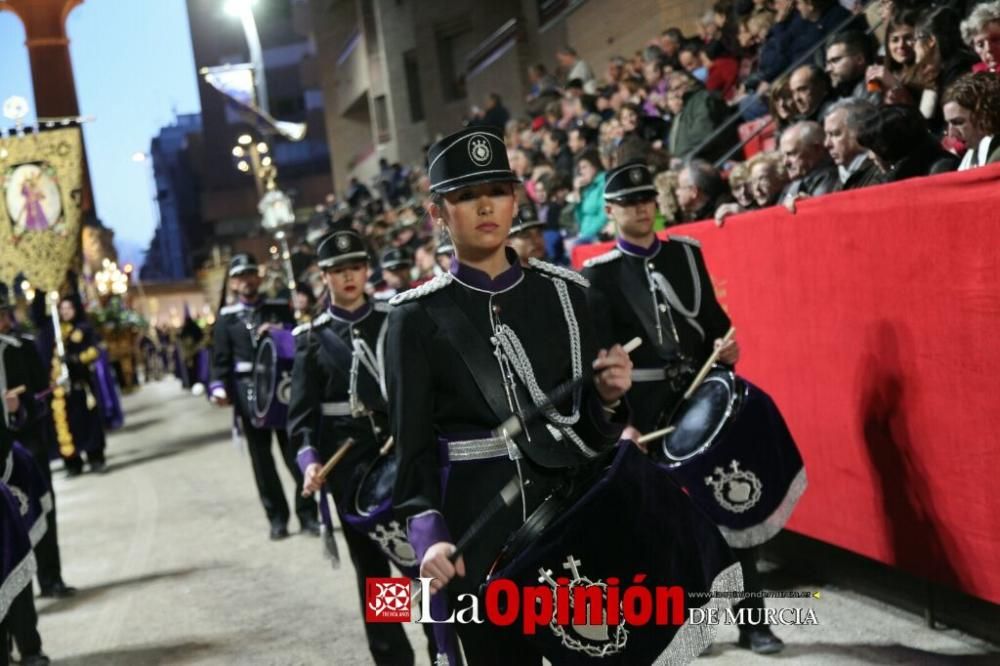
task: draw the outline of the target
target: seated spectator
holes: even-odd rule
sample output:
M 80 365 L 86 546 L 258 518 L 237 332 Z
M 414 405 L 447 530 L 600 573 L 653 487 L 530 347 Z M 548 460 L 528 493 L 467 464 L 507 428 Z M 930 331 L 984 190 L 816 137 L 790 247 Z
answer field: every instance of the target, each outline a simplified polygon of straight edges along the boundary
M 775 129 L 777 133 L 784 131 L 794 120 L 797 110 L 788 78 L 781 78 L 771 87 L 769 98 L 769 106 L 770 114 L 775 121 Z
M 550 128 L 544 132 L 541 147 L 542 153 L 553 165 L 557 172 L 568 177 L 572 177 L 574 160 L 568 145 L 568 137 L 566 132 L 557 128 Z
M 596 148 L 597 134 L 595 130 L 585 125 L 577 125 L 569 129 L 567 145 L 571 152 L 574 162 L 586 150 Z
M 596 81 L 593 71 L 587 63 L 577 55 L 577 53 L 571 46 L 565 46 L 556 52 L 556 58 L 561 69 L 566 73 L 565 80 L 567 84 L 571 81 L 578 80 L 582 85 L 582 92 L 594 93 L 596 90 Z
M 490 93 L 486 99 L 483 109 L 479 110 L 470 121 L 470 125 L 478 125 L 504 128 L 510 118 L 510 113 L 503 105 L 501 97 L 495 93 Z
M 788 183 L 788 177 L 781 155 L 775 152 L 764 152 L 754 156 L 749 162 L 751 190 L 755 208 L 764 208 L 777 204 L 783 191 Z
M 818 122 L 823 116 L 827 107 L 831 102 L 829 81 L 825 73 L 818 67 L 814 65 L 803 65 L 793 71 L 789 80 L 789 84 L 797 113 L 797 120 Z
M 546 260 L 546 246 L 542 231 L 543 223 L 538 217 L 534 204 L 527 202 L 519 205 L 517 215 L 514 219 L 508 237 L 508 245 L 515 250 L 522 265 L 527 266 L 532 258 Z
M 800 121 L 789 128 L 780 136 L 779 145 L 788 177 L 791 181 L 782 196 L 784 200 L 823 195 L 836 190 L 839 186 L 838 171 L 824 145 L 825 138 L 822 127 L 818 123 L 811 121 Z
M 823 40 L 846 21 L 852 18 L 851 12 L 842 6 L 838 0 L 796 0 L 796 6 L 802 21 L 802 29 L 791 37 L 789 47 L 793 52 L 804 53 Z M 847 29 L 855 29 L 862 32 L 866 31 L 868 26 L 863 14 L 854 16 Z M 790 59 L 794 62 L 795 58 Z
M 613 56 L 609 60 L 605 70 L 603 85 L 602 87 L 615 87 L 622 81 L 625 73 L 625 59 L 620 56 Z
M 708 76 L 708 69 L 704 64 L 702 56 L 703 44 L 697 40 L 688 40 L 681 48 L 678 53 L 678 61 L 682 68 L 701 83 L 706 83 Z
M 547 104 L 554 101 L 558 102 L 561 97 L 556 80 L 547 70 L 544 64 L 537 63 L 528 67 L 529 92 L 526 97 L 526 112 L 533 117 L 543 115 Z
M 737 204 L 743 209 L 749 209 L 753 204 L 753 197 L 751 187 L 749 166 L 747 162 L 739 162 L 730 170 L 728 181 L 731 194 Z
M 883 173 L 887 182 L 895 182 L 909 178 L 948 172 L 957 169 L 959 162 L 958 158 L 944 150 L 929 132 L 926 121 L 919 111 L 912 107 L 900 105 L 893 105 L 880 108 L 874 115 L 866 118 L 858 135 L 858 142 L 871 152 Z
M 716 95 L 707 90 L 687 72 L 673 72 L 670 77 L 670 87 L 668 93 L 668 105 L 674 116 L 670 131 L 668 146 L 670 154 L 676 158 L 685 159 L 717 130 L 721 124 L 726 121 L 729 111 L 724 102 Z M 732 124 L 730 131 L 721 133 L 699 154 L 707 159 L 715 159 L 719 157 L 736 143 L 736 127 Z
M 574 204 L 573 210 L 576 222 L 578 242 L 585 243 L 594 242 L 607 223 L 607 219 L 604 207 L 603 194 L 606 175 L 600 157 L 596 152 L 588 151 L 578 158 L 576 168 L 577 175 L 573 183 L 574 190 L 568 201 Z
M 681 47 L 686 40 L 682 31 L 679 28 L 671 27 L 664 30 L 661 34 L 658 43 L 663 55 L 662 60 L 664 64 L 675 69 L 679 67 L 678 54 Z
M 983 2 L 974 7 L 966 20 L 961 23 L 962 38 L 978 55 L 981 61 L 973 67 L 973 71 L 986 71 L 1000 76 L 1000 1 L 995 0 L 991 2 Z
M 537 213 L 543 224 L 542 231 L 546 249 L 546 255 L 553 261 L 559 264 L 564 264 L 568 263 L 565 251 L 563 230 L 574 226 L 573 219 L 566 219 L 572 215 L 564 215 L 568 210 L 566 199 L 572 188 L 571 180 L 557 173 L 553 173 L 540 179 L 536 185 L 536 194 L 538 198 Z
M 664 68 L 662 63 L 657 60 L 644 63 L 643 75 L 647 93 L 645 101 L 642 108 L 646 116 L 662 117 L 666 111 L 666 96 L 669 84 L 668 80 L 664 75 Z
M 833 36 L 827 41 L 826 56 L 826 71 L 829 76 L 832 87 L 833 97 L 839 99 L 850 97 L 863 98 L 867 93 L 865 78 L 866 69 L 872 64 L 872 46 L 868 35 L 854 31 L 848 31 Z
M 694 221 L 710 219 L 718 206 L 722 203 L 725 192 L 725 185 L 717 169 L 704 160 L 695 159 L 686 163 L 679 172 L 676 191 L 677 201 L 684 221 Z
M 887 24 L 884 48 L 885 52 L 882 63 L 870 66 L 866 72 L 865 78 L 868 89 L 874 93 L 882 95 L 886 103 L 910 103 L 912 99 L 910 94 L 903 86 L 903 82 L 911 79 L 916 57 L 914 47 L 916 25 L 920 17 L 917 11 L 906 11 L 895 14 Z
M 1000 161 L 1000 79 L 992 73 L 986 71 L 962 76 L 947 89 L 943 98 L 943 112 L 949 135 L 968 148 L 958 168 L 964 170 Z
M 654 184 L 657 190 L 657 202 L 660 215 L 663 219 L 663 227 L 674 225 L 683 221 L 676 194 L 678 174 L 672 171 L 663 171 L 654 176 Z
M 784 190 L 788 184 L 788 179 L 781 156 L 778 152 L 763 152 L 756 155 L 746 163 L 749 171 L 750 192 L 753 200 L 749 206 L 743 206 L 736 202 L 722 204 L 716 209 L 714 217 L 717 226 L 722 228 L 727 217 L 751 210 L 769 207 L 778 203 Z
M 961 38 L 959 16 L 948 7 L 940 7 L 932 10 L 921 19 L 916 27 L 914 47 L 916 55 L 916 63 L 909 83 L 920 91 L 918 102 L 920 112 L 929 122 L 931 130 L 938 134 L 943 128 L 943 118 L 940 107 L 940 100 L 945 88 L 962 75 L 970 72 L 976 58 L 965 46 Z
M 706 68 L 708 73 L 705 86 L 708 90 L 718 92 L 723 99 L 730 100 L 735 94 L 739 76 L 740 66 L 739 60 L 726 51 L 721 42 L 717 41 L 706 46 L 701 52 L 702 62 Z
M 839 191 L 856 189 L 880 183 L 882 174 L 879 168 L 868 155 L 867 150 L 858 143 L 857 136 L 866 118 L 876 113 L 876 106 L 866 100 L 855 98 L 848 98 L 835 102 L 829 109 L 824 119 L 825 146 L 838 170 L 839 183 L 835 190 Z
M 795 0 L 775 0 L 774 7 L 776 12 L 775 21 L 768 33 L 761 47 L 759 55 L 759 73 L 765 81 L 772 82 L 787 71 L 790 66 L 806 53 L 811 46 L 807 46 L 804 50 L 792 51 L 791 46 L 792 37 L 803 29 L 804 24 L 800 15 L 795 9 Z M 801 44 L 796 44 L 797 48 L 801 49 Z

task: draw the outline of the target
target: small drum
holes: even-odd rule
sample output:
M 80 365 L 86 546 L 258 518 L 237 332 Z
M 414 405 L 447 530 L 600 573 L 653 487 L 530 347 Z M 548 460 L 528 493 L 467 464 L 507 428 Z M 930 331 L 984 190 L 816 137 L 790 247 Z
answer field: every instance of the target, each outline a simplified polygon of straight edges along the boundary
M 784 527 L 806 486 L 805 472 L 800 454 L 779 410 L 767 394 L 727 369 L 715 368 L 687 401 L 681 404 L 669 421 L 676 429 L 651 448 L 653 458 L 687 490 L 693 500 L 715 520 L 730 546 L 734 548 L 750 548 L 770 540 Z
M 632 443 L 620 445 L 610 467 L 598 471 L 595 481 L 578 483 L 575 490 L 545 500 L 509 539 L 486 580 L 511 579 L 522 590 L 527 586 L 550 585 L 554 594 L 560 578 L 568 579 L 570 605 L 576 586 L 602 587 L 602 604 L 608 604 L 608 588 L 617 578 L 620 623 L 564 625 L 554 621 L 538 628 L 534 635 L 522 636 L 520 618 L 510 626 L 509 640 L 527 640 L 553 664 L 625 664 L 688 663 L 713 641 L 714 627 L 664 623 L 657 624 L 654 611 L 650 621 L 632 626 L 624 621 L 626 592 L 640 574 L 644 575 L 641 584 L 656 598 L 655 587 L 681 586 L 685 605 L 680 616 L 684 622 L 689 608 L 728 605 L 728 600 L 710 597 L 709 592 L 742 590 L 741 568 L 714 524 L 669 477 L 665 470 L 650 462 Z M 673 607 L 665 604 L 665 617 L 672 619 Z
M 342 518 L 348 525 L 372 539 L 379 547 L 400 569 L 405 574 L 416 578 L 418 565 L 416 553 L 407 538 L 405 527 L 394 518 L 392 506 L 392 493 L 398 470 L 397 456 L 390 454 L 376 456 L 358 480 L 355 491 L 350 497 L 349 510 L 343 513 Z
M 292 333 L 283 329 L 270 329 L 260 339 L 257 345 L 248 398 L 252 414 L 251 421 L 256 428 L 285 429 L 287 422 L 287 413 L 291 392 L 291 376 L 295 350 L 295 342 Z

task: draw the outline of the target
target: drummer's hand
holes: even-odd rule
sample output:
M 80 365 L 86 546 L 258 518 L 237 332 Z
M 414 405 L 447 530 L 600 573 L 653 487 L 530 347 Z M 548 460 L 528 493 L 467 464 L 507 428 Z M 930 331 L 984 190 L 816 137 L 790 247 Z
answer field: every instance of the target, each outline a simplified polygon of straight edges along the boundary
M 11 414 L 12 414 L 18 411 L 21 403 L 18 395 L 12 391 L 8 391 L 4 396 L 4 400 L 6 405 L 6 411 Z
M 257 338 L 263 335 L 272 328 L 276 328 L 274 324 L 267 322 L 260 325 L 257 329 Z
M 738 343 L 734 337 L 722 348 L 723 343 L 722 339 L 716 339 L 714 343 L 715 349 L 723 348 L 719 355 L 719 360 L 728 365 L 735 365 L 738 361 L 740 357 L 740 349 Z
M 460 556 L 454 564 L 448 558 L 455 549 L 453 544 L 446 542 L 438 542 L 429 547 L 425 553 L 420 568 L 420 577 L 431 578 L 435 579 L 431 582 L 431 592 L 436 593 L 445 587 L 455 575 L 465 577 L 464 559 Z
M 228 406 L 230 403 L 228 396 L 224 388 L 218 387 L 213 389 L 210 395 L 210 402 L 217 406 Z
M 648 454 L 648 443 L 640 443 L 640 438 L 642 437 L 642 433 L 632 426 L 630 425 L 623 430 L 621 437 L 624 440 L 631 440 L 643 453 Z
M 321 465 L 318 463 L 311 463 L 306 468 L 304 472 L 303 488 L 302 497 L 308 497 L 322 488 L 322 481 L 319 476 Z
M 616 344 L 609 350 L 600 350 L 597 357 L 592 366 L 595 373 L 595 386 L 604 404 L 611 404 L 621 399 L 631 388 L 631 375 L 633 364 L 621 345 Z

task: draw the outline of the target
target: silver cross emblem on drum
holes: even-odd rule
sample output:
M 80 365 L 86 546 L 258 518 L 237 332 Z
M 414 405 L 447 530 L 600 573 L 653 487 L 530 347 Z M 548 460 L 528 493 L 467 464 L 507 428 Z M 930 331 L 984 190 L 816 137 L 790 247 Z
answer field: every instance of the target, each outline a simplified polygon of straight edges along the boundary
M 577 634 L 579 638 L 570 635 L 565 627 L 559 625 L 554 614 L 549 627 L 566 648 L 597 658 L 609 656 L 622 651 L 627 643 L 628 631 L 622 623 L 611 628 L 606 623 L 598 625 L 583 624 L 579 625 L 574 623 L 570 625 L 573 633 Z M 583 563 L 569 554 L 561 568 L 571 571 L 572 577 L 568 584 L 570 600 L 574 598 L 573 590 L 577 587 L 598 587 L 602 589 L 603 607 L 607 602 L 606 583 L 602 580 L 594 581 L 580 574 L 578 566 Z M 548 583 L 555 596 L 558 585 L 551 570 L 539 568 L 539 582 Z M 607 607 L 603 611 L 606 619 Z M 620 610 L 619 617 L 623 614 Z
M 473 135 L 468 142 L 468 154 L 473 163 L 478 166 L 484 166 L 492 161 L 492 151 L 488 139 L 481 135 Z
M 376 525 L 374 531 L 369 532 L 368 536 L 375 541 L 387 556 L 398 564 L 407 567 L 416 566 L 418 562 L 415 551 L 407 539 L 406 533 L 401 527 L 398 521 L 393 520 L 386 525 L 380 524 Z
M 742 513 L 753 507 L 760 499 L 762 492 L 762 483 L 754 473 L 748 470 L 741 470 L 739 461 L 733 459 L 729 466 L 732 471 L 727 473 L 722 467 L 716 467 L 713 471 L 713 475 L 705 478 L 705 486 L 713 486 L 715 499 L 724 508 L 735 513 Z
M 12 485 L 7 485 L 12 494 L 17 500 L 19 504 L 19 511 L 21 516 L 27 515 L 30 507 L 28 495 L 17 487 Z

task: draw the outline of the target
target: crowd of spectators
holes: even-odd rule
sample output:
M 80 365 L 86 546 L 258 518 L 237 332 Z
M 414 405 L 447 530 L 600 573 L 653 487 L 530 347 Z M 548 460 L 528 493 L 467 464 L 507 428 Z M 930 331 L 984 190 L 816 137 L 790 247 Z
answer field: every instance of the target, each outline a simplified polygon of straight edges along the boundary
M 524 116 L 512 116 L 497 94 L 469 110 L 468 123 L 502 126 L 513 170 L 523 179 L 522 217 L 537 217 L 547 257 L 565 263 L 573 246 L 614 237 L 602 199 L 606 171 L 626 161 L 641 160 L 653 170 L 659 194 L 658 227 L 713 217 L 721 225 L 727 216 L 782 203 L 793 210 L 798 199 L 1000 162 L 1000 0 L 976 3 L 957 0 L 875 0 L 867 6 L 853 0 L 721 0 L 699 21 L 696 36 L 669 27 L 633 53 L 622 53 L 595 69 L 568 45 L 555 51 L 555 71 L 540 62 L 529 67 Z M 354 180 L 343 202 L 330 207 L 325 217 L 363 228 L 377 254 L 402 248 L 413 280 L 420 281 L 441 270 L 435 247 L 444 242 L 430 236 L 422 205 L 427 183 L 421 169 L 384 166 L 373 192 Z M 371 290 L 392 293 L 408 285 L 386 285 L 377 274 Z M 745 147 L 740 145 L 740 135 L 753 134 Z

